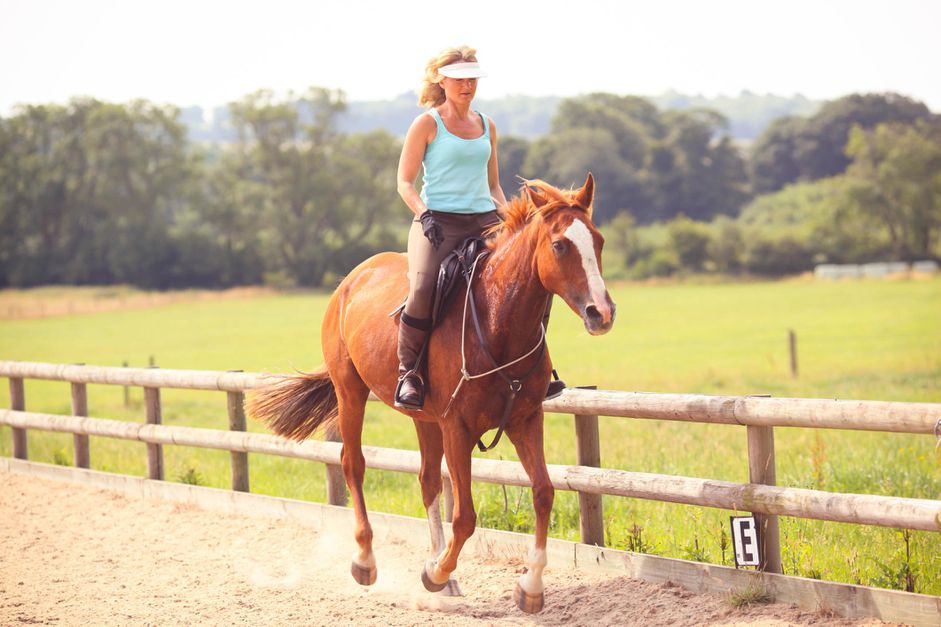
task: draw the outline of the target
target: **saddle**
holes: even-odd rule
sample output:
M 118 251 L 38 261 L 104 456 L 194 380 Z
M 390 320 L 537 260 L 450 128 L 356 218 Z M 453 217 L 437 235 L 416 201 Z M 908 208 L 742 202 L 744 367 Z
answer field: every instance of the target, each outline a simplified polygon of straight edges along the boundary
M 439 268 L 432 310 L 432 329 L 436 326 L 442 311 L 451 298 L 459 282 L 458 277 L 463 278 L 465 285 L 470 280 L 472 270 L 477 259 L 490 255 L 484 239 L 477 237 L 471 237 L 466 239 L 443 260 Z
M 469 237 L 462 242 L 450 253 L 443 260 L 440 265 L 436 283 L 431 314 L 432 323 L 431 328 L 432 332 L 439 322 L 444 309 L 451 299 L 462 278 L 465 285 L 468 281 L 477 259 L 487 256 L 490 252 L 483 238 L 477 237 Z M 432 334 L 429 332 L 428 338 L 421 350 L 414 369 L 423 373 L 424 380 L 428 381 L 425 361 L 428 343 Z M 406 303 L 404 302 L 387 315 L 393 318 L 403 311 Z

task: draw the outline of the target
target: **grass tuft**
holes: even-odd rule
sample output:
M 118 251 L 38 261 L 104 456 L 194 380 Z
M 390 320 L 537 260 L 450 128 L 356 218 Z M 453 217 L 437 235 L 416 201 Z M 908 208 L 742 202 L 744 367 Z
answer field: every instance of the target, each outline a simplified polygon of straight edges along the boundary
M 740 608 L 751 605 L 772 603 L 773 598 L 770 592 L 766 586 L 760 582 L 754 581 L 743 588 L 731 591 L 728 596 L 727 600 L 730 606 L 734 608 Z
M 177 480 L 181 483 L 198 486 L 206 484 L 201 474 L 193 467 L 188 467 L 185 472 L 178 474 Z

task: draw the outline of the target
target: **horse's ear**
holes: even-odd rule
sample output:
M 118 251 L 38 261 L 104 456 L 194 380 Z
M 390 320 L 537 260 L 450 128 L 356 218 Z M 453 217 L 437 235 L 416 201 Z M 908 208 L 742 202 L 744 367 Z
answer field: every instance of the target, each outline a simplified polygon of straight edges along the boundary
M 594 192 L 594 179 L 592 173 L 589 172 L 585 183 L 576 195 L 576 200 L 579 205 L 587 209 L 590 209 L 592 205 Z
M 548 203 L 548 199 L 544 196 L 528 185 L 526 185 L 525 188 L 529 199 L 533 206 L 537 209 L 541 208 Z

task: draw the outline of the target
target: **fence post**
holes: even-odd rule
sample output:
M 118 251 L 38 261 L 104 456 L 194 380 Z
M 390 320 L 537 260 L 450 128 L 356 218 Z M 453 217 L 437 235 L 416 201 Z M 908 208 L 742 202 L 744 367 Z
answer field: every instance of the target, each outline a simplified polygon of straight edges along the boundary
M 75 467 L 80 468 L 90 468 L 90 453 L 89 436 L 86 434 L 73 434 L 74 462 Z M 83 383 L 71 383 L 72 409 L 73 416 L 88 416 L 87 391 L 87 385 Z
M 129 407 L 130 405 L 129 389 L 127 385 L 123 386 L 124 396 L 124 407 Z M 129 366 L 129 362 L 125 359 L 122 364 L 125 369 Z
M 795 331 L 793 329 L 789 329 L 788 333 L 789 345 L 790 369 L 791 377 L 796 379 L 798 375 L 797 346 L 797 340 Z
M 161 415 L 160 388 L 144 387 L 144 392 L 146 411 L 146 420 L 147 424 L 161 424 L 162 420 Z M 162 445 L 159 444 L 147 443 L 148 457 L 148 478 L 156 480 L 164 480 L 164 469 Z
M 348 498 L 342 466 L 338 465 L 328 464 L 326 467 L 326 479 L 328 503 L 332 505 L 342 506 L 346 506 L 348 502 Z M 338 428 L 334 425 L 330 425 L 325 431 L 324 436 L 324 441 L 338 442 L 342 441 Z
M 604 529 L 602 495 L 578 492 L 581 543 L 604 547 Z M 576 449 L 577 464 L 581 466 L 600 467 L 600 443 L 598 415 L 575 415 Z M 583 389 L 594 389 L 594 385 Z
M 776 479 L 773 426 L 754 426 L 748 425 L 747 432 L 750 483 L 776 485 Z M 760 545 L 760 570 L 773 573 L 783 573 L 782 568 L 778 519 L 777 515 L 754 514 L 759 531 Z
M 22 378 L 17 378 L 11 377 L 9 380 L 11 409 L 15 411 L 25 411 L 25 401 L 24 382 Z M 24 429 L 12 427 L 13 443 L 13 452 L 14 458 L 24 460 L 28 459 L 28 450 L 27 431 Z
M 233 491 L 249 492 L 248 452 L 230 451 L 231 469 L 231 483 Z M 228 391 L 227 394 L 229 425 L 231 431 L 246 432 L 246 419 L 244 409 L 244 393 L 240 391 Z

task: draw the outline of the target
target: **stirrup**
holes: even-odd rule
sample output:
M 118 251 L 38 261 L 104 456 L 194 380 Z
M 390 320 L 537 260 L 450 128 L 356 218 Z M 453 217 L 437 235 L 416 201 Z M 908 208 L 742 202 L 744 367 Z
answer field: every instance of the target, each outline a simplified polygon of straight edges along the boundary
M 404 409 L 416 411 L 421 411 L 423 407 L 425 395 L 424 382 L 421 376 L 412 369 L 399 377 L 395 390 L 394 397 L 394 407 Z M 413 402 L 405 400 L 401 397 L 401 390 L 406 379 L 410 379 L 417 391 L 418 400 Z
M 546 391 L 545 400 L 550 400 L 560 396 L 567 387 L 564 381 L 560 380 L 559 376 L 555 369 L 552 369 L 552 375 L 554 380 L 550 380 Z

